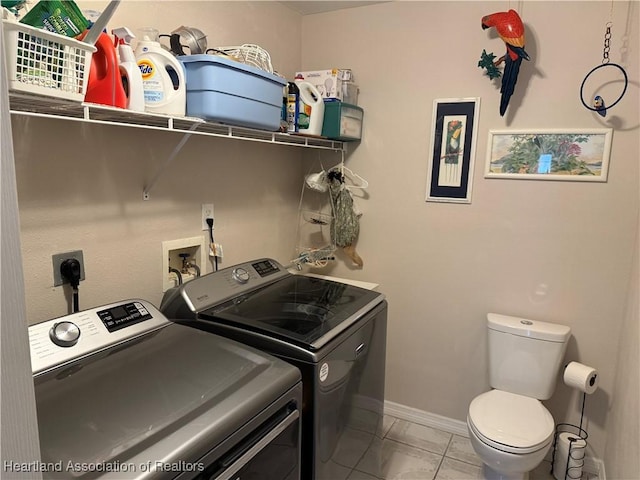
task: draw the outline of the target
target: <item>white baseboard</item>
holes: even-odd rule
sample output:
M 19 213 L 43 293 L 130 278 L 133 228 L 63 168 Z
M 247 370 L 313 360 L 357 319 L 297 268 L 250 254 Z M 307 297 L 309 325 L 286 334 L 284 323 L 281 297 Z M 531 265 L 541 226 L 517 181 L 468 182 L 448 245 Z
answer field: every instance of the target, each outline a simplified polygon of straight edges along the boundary
M 466 437 L 470 436 L 468 434 L 466 422 L 464 422 L 424 411 L 385 400 L 384 407 L 384 413 L 396 418 L 427 426 L 450 433 Z
M 584 470 L 590 473 L 597 475 L 597 480 L 606 480 L 605 463 L 600 459 L 595 457 L 587 456 L 586 455 L 585 460 Z
M 384 414 L 403 420 L 408 421 L 465 437 L 469 438 L 466 422 L 453 419 L 396 403 L 384 400 Z M 583 470 L 592 475 L 597 475 L 597 480 L 606 480 L 604 463 L 601 459 L 594 457 L 586 456 Z

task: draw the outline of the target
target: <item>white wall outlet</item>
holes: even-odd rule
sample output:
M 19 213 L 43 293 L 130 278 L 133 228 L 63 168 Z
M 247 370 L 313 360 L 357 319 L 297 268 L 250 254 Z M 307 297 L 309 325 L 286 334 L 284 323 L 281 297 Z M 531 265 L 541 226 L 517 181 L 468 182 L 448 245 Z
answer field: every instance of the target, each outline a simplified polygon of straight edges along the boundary
M 206 273 L 206 265 L 208 253 L 208 245 L 205 236 L 194 237 L 162 242 L 162 284 L 163 292 L 177 285 L 177 276 L 169 271 L 169 267 L 181 270 L 182 266 L 182 262 L 181 253 L 188 253 L 190 259 L 194 261 L 200 269 L 201 276 Z M 191 280 L 195 278 L 194 271 L 182 275 L 183 282 Z
M 214 218 L 214 206 L 211 202 L 211 204 L 202 204 L 202 213 L 201 215 L 202 227 L 201 227 L 203 231 L 208 231 L 208 225 L 206 221 L 207 218 Z

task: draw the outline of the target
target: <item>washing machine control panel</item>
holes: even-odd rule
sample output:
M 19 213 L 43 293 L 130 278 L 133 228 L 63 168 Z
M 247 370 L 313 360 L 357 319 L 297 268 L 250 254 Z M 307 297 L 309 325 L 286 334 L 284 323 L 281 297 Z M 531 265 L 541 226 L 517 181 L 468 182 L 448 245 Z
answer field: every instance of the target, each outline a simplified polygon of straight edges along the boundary
M 130 326 L 145 320 L 152 318 L 147 308 L 141 303 L 136 301 L 136 302 L 121 304 L 97 311 L 97 315 L 102 321 L 104 325 L 109 332 L 113 332 Z
M 143 300 L 135 299 L 94 308 L 29 326 L 29 336 L 32 371 L 34 375 L 41 373 L 153 330 L 170 323 L 154 306 Z
M 247 283 L 250 279 L 250 277 L 249 273 L 246 269 L 241 267 L 238 267 L 232 270 L 232 279 L 241 284 L 243 284 Z
M 180 286 L 180 295 L 193 312 L 200 312 L 213 306 L 218 305 L 248 292 L 267 285 L 288 276 L 293 275 L 277 261 L 267 258 L 262 258 L 223 269 L 194 279 Z M 173 312 L 162 309 L 168 316 L 173 318 Z
M 55 344 L 61 347 L 70 347 L 76 344 L 80 336 L 80 330 L 75 323 L 67 321 L 63 321 L 53 325 L 49 332 L 50 339 Z
M 274 261 L 270 259 L 257 260 L 259 261 L 250 262 L 251 268 L 262 278 L 264 278 L 277 273 L 283 269 L 281 265 Z

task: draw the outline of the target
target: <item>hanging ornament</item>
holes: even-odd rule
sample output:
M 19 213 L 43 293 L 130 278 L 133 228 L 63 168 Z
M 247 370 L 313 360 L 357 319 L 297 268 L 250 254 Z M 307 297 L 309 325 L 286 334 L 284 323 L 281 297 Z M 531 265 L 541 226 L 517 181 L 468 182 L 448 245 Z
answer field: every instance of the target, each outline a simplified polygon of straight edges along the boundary
M 514 92 L 522 59 L 531 60 L 525 49 L 525 34 L 523 22 L 515 10 L 511 9 L 506 12 L 499 12 L 484 16 L 481 23 L 483 29 L 494 28 L 506 46 L 506 54 L 495 61 L 493 53 L 487 54 L 484 49 L 478 66 L 486 69 L 490 79 L 502 77 L 501 90 L 500 115 L 504 116 L 511 97 Z M 503 74 L 497 69 L 503 63 L 505 64 Z
M 345 185 L 344 175 L 341 170 L 335 170 L 329 171 L 329 189 L 334 209 L 334 214 L 331 226 L 331 237 L 336 246 L 342 248 L 349 258 L 359 267 L 363 267 L 363 261 L 355 249 L 355 244 L 360 230 L 359 223 L 359 219 L 361 214 L 355 206 L 353 198 L 350 191 Z
M 601 64 L 593 68 L 585 77 L 582 82 L 580 89 L 580 100 L 586 109 L 597 112 L 600 116 L 605 117 L 608 110 L 618 104 L 625 94 L 628 86 L 628 77 L 626 72 L 623 67 L 615 63 L 610 62 L 610 50 L 611 30 L 612 24 L 611 19 L 606 25 L 604 39 L 603 58 Z M 595 95 L 590 105 L 585 102 L 584 95 L 584 88 L 587 81 L 593 74 L 599 70 L 607 68 L 617 70 L 623 75 L 624 81 L 624 85 L 620 96 L 614 101 L 607 105 L 603 97 L 599 94 Z M 611 7 L 613 10 L 613 2 Z

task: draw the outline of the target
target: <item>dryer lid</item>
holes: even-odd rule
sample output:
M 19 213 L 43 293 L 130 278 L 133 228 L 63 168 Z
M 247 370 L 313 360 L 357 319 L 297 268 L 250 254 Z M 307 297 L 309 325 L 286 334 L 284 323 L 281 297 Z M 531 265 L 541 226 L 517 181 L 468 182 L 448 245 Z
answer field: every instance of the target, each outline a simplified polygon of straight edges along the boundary
M 300 377 L 298 369 L 274 357 L 213 334 L 178 324 L 169 324 L 161 328 L 68 364 L 64 364 L 35 378 L 34 382 L 42 461 L 48 464 L 78 465 L 78 470 L 67 469 L 59 478 L 85 477 L 84 472 L 107 472 L 119 465 L 141 465 L 159 460 L 170 464 L 182 459 L 199 458 L 206 452 L 218 445 L 297 383 Z M 121 470 L 126 478 L 133 478 L 133 470 Z M 82 466 L 97 466 L 88 470 Z M 123 478 L 115 473 L 113 478 Z
M 477 396 L 471 403 L 469 409 L 469 417 L 477 432 L 491 442 L 511 447 L 509 450 L 518 449 L 534 450 L 548 442 L 553 435 L 554 427 L 553 417 L 540 401 L 536 399 L 499 390 L 493 390 Z

